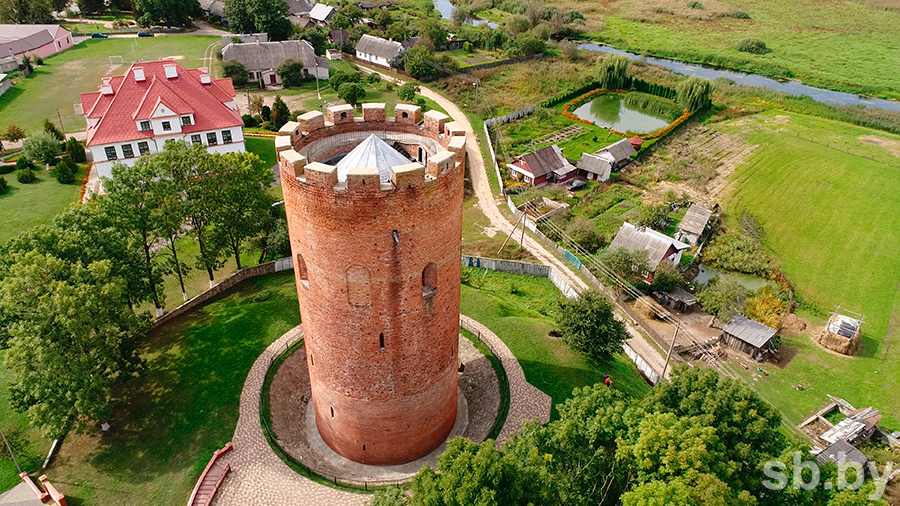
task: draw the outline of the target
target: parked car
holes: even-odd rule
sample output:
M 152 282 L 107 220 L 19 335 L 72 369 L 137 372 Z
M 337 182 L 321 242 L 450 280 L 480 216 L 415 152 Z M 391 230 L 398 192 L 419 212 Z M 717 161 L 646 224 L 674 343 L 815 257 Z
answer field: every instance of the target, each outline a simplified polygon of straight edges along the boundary
M 142 32 L 138 32 L 137 36 L 140 37 L 154 37 L 154 35 L 152 32 L 146 31 L 140 31 Z
M 587 185 L 585 181 L 579 180 L 573 180 L 566 185 L 566 189 L 570 191 L 573 191 L 581 189 L 586 187 Z
M 108 38 L 108 35 L 101 33 L 93 33 L 91 36 L 91 38 L 96 39 L 103 39 Z

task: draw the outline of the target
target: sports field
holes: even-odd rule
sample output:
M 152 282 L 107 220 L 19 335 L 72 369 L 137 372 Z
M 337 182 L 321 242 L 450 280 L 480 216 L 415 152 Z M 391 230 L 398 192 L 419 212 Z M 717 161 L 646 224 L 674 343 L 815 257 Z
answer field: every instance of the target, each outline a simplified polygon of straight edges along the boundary
M 888 415 L 884 424 L 900 430 L 900 402 L 895 393 L 900 390 L 900 284 L 900 192 L 900 136 L 812 117 L 770 111 L 755 116 L 724 122 L 715 127 L 719 130 L 741 136 L 746 142 L 759 145 L 732 176 L 724 204 L 730 227 L 739 227 L 744 210 L 761 225 L 763 240 L 800 296 L 814 305 L 818 315 L 809 309 L 799 312 L 818 326 L 837 305 L 865 314 L 863 350 L 857 358 L 847 358 L 818 349 L 806 336 L 788 337 L 785 344 L 799 352 L 784 369 L 769 367 L 769 376 L 752 381 L 795 422 L 826 401 L 825 394 L 840 395 L 859 407 L 873 405 Z M 803 384 L 803 392 L 793 388 Z
M 86 124 L 82 114 L 76 114 L 75 104 L 80 104 L 80 94 L 97 91 L 104 76 L 122 75 L 132 62 L 156 60 L 170 56 L 189 69 L 216 63 L 215 58 L 203 59 L 209 45 L 220 41 L 216 36 L 168 36 L 150 38 L 89 39 L 63 52 L 48 58 L 28 78 L 14 77 L 15 85 L 0 97 L 0 129 L 4 130 L 9 123 L 16 123 L 28 132 L 40 129 L 45 117 L 57 122 L 57 111 L 67 132 L 84 130 Z M 111 63 L 109 56 L 120 56 L 123 64 Z

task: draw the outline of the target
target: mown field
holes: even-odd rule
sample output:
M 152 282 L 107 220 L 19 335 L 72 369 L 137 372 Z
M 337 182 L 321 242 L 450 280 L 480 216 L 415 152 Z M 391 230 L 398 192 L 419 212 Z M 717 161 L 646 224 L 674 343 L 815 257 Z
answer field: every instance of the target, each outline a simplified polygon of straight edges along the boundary
M 585 15 L 590 18 L 588 29 L 600 28 L 595 22 L 601 19 L 605 28 L 594 31 L 589 36 L 640 53 L 646 50 L 653 54 L 692 61 L 710 61 L 742 70 L 779 75 L 778 68 L 789 69 L 796 78 L 808 84 L 847 91 L 873 94 L 887 98 L 900 98 L 900 67 L 897 63 L 900 41 L 896 34 L 900 21 L 900 9 L 896 2 L 873 0 L 854 1 L 850 0 L 772 2 L 767 0 L 700 0 L 701 8 L 689 8 L 687 2 L 671 0 L 619 0 L 607 7 L 588 6 L 570 1 L 571 8 L 597 12 Z M 765 42 L 771 52 L 763 56 L 736 51 L 735 45 L 745 38 L 756 38 Z M 719 16 L 736 11 L 746 12 L 751 18 L 741 19 Z
M 882 424 L 900 430 L 900 401 L 895 394 L 900 388 L 900 285 L 900 192 L 900 136 L 811 117 L 772 111 L 720 124 L 715 128 L 741 136 L 748 142 L 760 145 L 733 174 L 724 204 L 730 227 L 738 227 L 744 210 L 761 225 L 763 240 L 801 297 L 812 304 L 799 314 L 811 319 L 814 325 L 822 325 L 827 316 L 837 305 L 865 314 L 863 349 L 859 357 L 848 358 L 820 350 L 805 335 L 786 339 L 786 344 L 799 352 L 784 369 L 768 367 L 769 376 L 751 381 L 795 422 L 828 400 L 825 394 L 840 395 L 858 407 L 873 405 L 888 415 Z M 793 387 L 799 384 L 805 386 L 802 392 Z
M 84 130 L 86 126 L 84 115 L 75 113 L 75 104 L 80 104 L 80 94 L 97 91 L 104 76 L 122 75 L 133 61 L 147 61 L 173 57 L 181 64 L 189 68 L 196 68 L 216 63 L 215 59 L 204 61 L 204 53 L 209 45 L 220 40 L 213 36 L 168 36 L 152 38 L 89 39 L 63 52 L 45 59 L 43 65 L 38 67 L 27 78 L 15 77 L 15 85 L 0 97 L 0 129 L 5 129 L 9 123 L 16 123 L 28 132 L 40 129 L 45 117 L 56 121 L 58 110 L 67 132 Z M 110 55 L 122 57 L 124 63 L 111 65 L 109 59 Z
M 86 165 L 80 164 L 74 183 L 65 185 L 59 183 L 49 172 L 39 169 L 34 171 L 37 178 L 34 182 L 26 184 L 19 183 L 16 179 L 15 172 L 0 176 L 6 180 L 9 186 L 8 191 L 0 196 L 0 246 L 23 231 L 38 225 L 50 225 L 54 217 L 67 207 L 77 201 Z

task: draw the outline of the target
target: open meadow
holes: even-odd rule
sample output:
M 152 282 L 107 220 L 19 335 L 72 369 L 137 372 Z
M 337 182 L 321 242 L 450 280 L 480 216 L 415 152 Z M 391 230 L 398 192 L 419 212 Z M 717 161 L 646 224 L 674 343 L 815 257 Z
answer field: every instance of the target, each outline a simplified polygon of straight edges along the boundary
M 851 92 L 871 94 L 886 98 L 900 98 L 900 68 L 896 56 L 900 50 L 897 28 L 900 24 L 900 10 L 897 3 L 874 0 L 853 1 L 849 0 L 772 2 L 767 0 L 702 0 L 695 2 L 668 0 L 618 0 L 611 3 L 587 6 L 583 3 L 569 2 L 569 7 L 583 10 L 588 22 L 585 28 L 591 32 L 590 37 L 639 54 L 643 52 L 694 62 L 705 62 L 768 75 L 785 75 L 784 70 L 790 71 L 794 77 L 808 84 Z M 737 51 L 734 46 L 747 37 L 762 40 L 771 52 L 760 55 Z M 736 12 L 745 12 L 749 19 L 730 17 Z
M 900 195 L 895 191 L 900 184 L 900 136 L 808 116 L 771 111 L 717 124 L 716 130 L 740 137 L 757 148 L 735 169 L 723 202 L 729 227 L 740 227 L 745 213 L 758 225 L 754 227 L 805 304 L 799 314 L 810 319 L 816 331 L 837 305 L 865 314 L 863 348 L 859 356 L 852 359 L 822 350 L 808 339 L 813 330 L 785 338 L 785 345 L 798 353 L 783 368 L 768 366 L 768 376 L 750 380 L 795 423 L 827 401 L 826 393 L 841 396 L 858 407 L 873 405 L 887 415 L 882 425 L 900 430 L 900 401 L 895 394 L 900 388 L 900 285 Z M 798 384 L 805 388 L 801 392 L 793 387 Z
M 67 132 L 80 131 L 87 127 L 82 113 L 76 113 L 76 104 L 80 104 L 80 94 L 98 91 L 102 77 L 120 75 L 126 71 L 132 62 L 156 60 L 172 56 L 181 64 L 189 68 L 208 67 L 216 62 L 215 58 L 204 59 L 208 47 L 218 42 L 219 38 L 211 36 L 165 36 L 167 37 L 89 39 L 61 53 L 49 57 L 26 78 L 19 76 L 15 78 L 15 85 L 0 97 L 0 129 L 11 123 L 16 123 L 28 133 L 40 129 L 45 117 L 57 123 L 57 111 Z M 121 56 L 123 64 L 111 63 L 108 56 Z

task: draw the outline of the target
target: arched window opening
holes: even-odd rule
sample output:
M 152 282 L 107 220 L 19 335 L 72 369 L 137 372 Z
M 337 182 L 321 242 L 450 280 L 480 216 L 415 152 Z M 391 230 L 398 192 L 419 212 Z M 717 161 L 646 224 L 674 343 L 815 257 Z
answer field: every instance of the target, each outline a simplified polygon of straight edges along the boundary
M 385 347 L 384 334 L 382 333 L 380 333 L 379 339 L 380 351 L 383 352 L 384 352 Z
M 309 288 L 308 273 L 307 266 L 301 254 L 298 253 L 296 256 L 296 269 L 297 277 L 299 281 L 304 288 Z
M 363 266 L 356 265 L 349 268 L 346 273 L 346 279 L 348 292 L 349 304 L 356 306 L 367 306 L 371 304 L 370 289 L 370 280 L 369 271 Z
M 366 446 L 364 443 L 363 447 L 363 451 L 366 451 Z
M 422 273 L 422 292 L 425 297 L 433 295 L 436 290 L 436 266 L 434 262 L 427 264 Z
M 340 117 L 342 119 L 346 119 L 347 115 L 346 116 L 346 112 L 341 112 Z
M 408 119 L 408 112 L 404 112 L 406 111 L 402 112 L 402 118 L 404 119 Z

